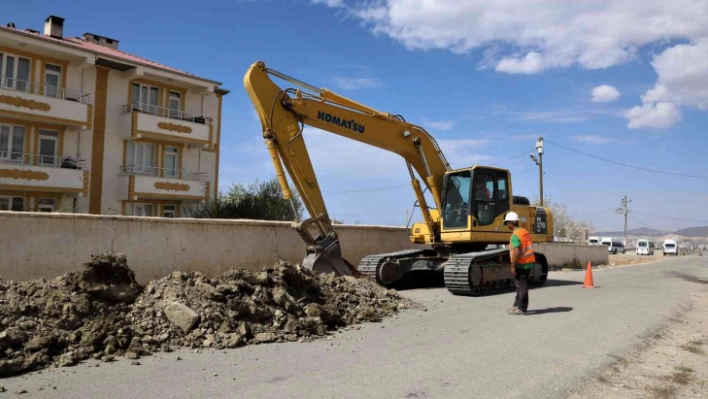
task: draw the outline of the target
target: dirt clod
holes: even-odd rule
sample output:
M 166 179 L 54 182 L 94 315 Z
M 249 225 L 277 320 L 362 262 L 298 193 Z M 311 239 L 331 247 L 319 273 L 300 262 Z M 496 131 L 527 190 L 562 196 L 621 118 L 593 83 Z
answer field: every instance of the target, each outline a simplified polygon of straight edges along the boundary
M 166 277 L 151 282 L 144 288 L 137 283 L 124 255 L 107 253 L 92 258 L 80 271 L 69 273 L 49 281 L 43 279 L 21 282 L 0 280 L 0 378 L 49 366 L 68 367 L 90 358 L 110 363 L 117 356 L 124 356 L 139 364 L 136 359 L 157 352 L 168 352 L 180 347 L 192 348 L 196 354 L 203 348 L 223 349 L 274 342 L 304 342 L 323 336 L 338 328 L 369 321 L 378 321 L 401 310 L 415 307 L 414 303 L 400 296 L 393 290 L 386 290 L 372 281 L 321 275 L 283 261 L 257 272 L 233 268 L 217 277 L 209 277 L 197 272 L 175 272 Z

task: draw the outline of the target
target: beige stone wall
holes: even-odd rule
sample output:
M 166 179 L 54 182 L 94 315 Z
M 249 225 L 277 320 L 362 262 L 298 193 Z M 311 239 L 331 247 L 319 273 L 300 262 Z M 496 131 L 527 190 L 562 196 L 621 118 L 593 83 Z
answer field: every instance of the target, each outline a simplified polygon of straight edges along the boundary
M 198 271 L 213 275 L 233 267 L 240 267 L 257 270 L 274 261 L 276 255 L 292 262 L 300 262 L 305 255 L 304 244 L 298 234 L 290 228 L 290 223 L 247 220 L 225 220 L 136 218 L 120 216 L 0 212 L 0 276 L 5 279 L 24 280 L 38 278 L 53 278 L 69 271 L 76 270 L 94 254 L 110 250 L 126 253 L 130 265 L 142 283 L 166 275 L 176 270 Z M 365 255 L 419 247 L 409 243 L 407 229 L 391 227 L 337 225 L 345 257 L 354 265 Z
M 234 267 L 258 270 L 274 261 L 277 256 L 292 262 L 301 262 L 305 253 L 304 244 L 298 234 L 290 228 L 290 222 L 275 222 L 247 220 L 169 219 L 95 215 L 0 212 L 0 276 L 5 279 L 22 280 L 41 278 L 50 279 L 70 271 L 76 270 L 94 254 L 111 251 L 126 253 L 130 265 L 141 283 L 164 276 L 174 271 L 198 271 L 213 275 Z M 396 227 L 336 225 L 345 258 L 355 265 L 366 255 L 420 247 L 409 242 L 407 229 Z M 576 256 L 581 263 L 608 264 L 608 254 L 604 246 L 553 244 L 535 244 L 537 251 L 545 254 L 551 267 L 571 263 Z
M 545 255 L 550 267 L 560 267 L 566 265 L 570 265 L 578 262 L 582 265 L 586 265 L 589 260 L 594 265 L 608 264 L 609 260 L 609 254 L 606 246 L 600 245 L 579 245 L 559 243 L 542 243 L 538 244 L 534 244 L 534 251 Z

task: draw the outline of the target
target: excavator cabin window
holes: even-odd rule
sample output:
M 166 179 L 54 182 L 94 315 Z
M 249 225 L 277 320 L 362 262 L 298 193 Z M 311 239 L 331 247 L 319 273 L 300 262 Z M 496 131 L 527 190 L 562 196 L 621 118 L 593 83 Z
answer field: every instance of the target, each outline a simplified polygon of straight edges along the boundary
M 473 209 L 475 217 L 479 226 L 485 226 L 493 224 L 496 217 L 501 214 L 506 212 L 510 209 L 507 173 L 497 170 L 477 168 L 474 174 L 475 199 Z
M 445 196 L 443 200 L 443 225 L 445 229 L 463 229 L 468 227 L 468 216 L 470 212 L 470 193 L 472 174 L 470 170 L 448 173 L 445 180 Z

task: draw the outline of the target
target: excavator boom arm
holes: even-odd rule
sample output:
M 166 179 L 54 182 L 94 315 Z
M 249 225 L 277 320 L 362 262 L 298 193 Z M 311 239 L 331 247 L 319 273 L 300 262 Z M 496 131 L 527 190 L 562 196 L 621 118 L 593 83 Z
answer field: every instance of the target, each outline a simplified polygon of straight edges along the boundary
M 421 127 L 407 123 L 400 117 L 381 112 L 324 89 L 318 89 L 280 73 L 267 69 L 264 63 L 259 62 L 252 65 L 245 75 L 244 84 L 262 123 L 264 137 L 286 200 L 292 198 L 285 175 L 286 170 L 309 213 L 310 219 L 297 223 L 296 228 L 307 244 L 308 253 L 326 253 L 325 247 L 337 241 L 302 133 L 305 124 L 344 137 L 398 154 L 406 161 L 411 177 L 411 181 L 425 221 L 431 232 L 439 232 L 439 221 L 434 219 L 426 203 L 423 191 L 413 171 L 424 178 L 424 183 L 430 192 L 438 209 L 441 209 L 444 174 L 450 168 L 434 138 Z M 276 76 L 300 87 L 283 90 L 271 80 L 270 75 Z M 316 226 L 320 233 L 318 239 L 312 238 L 306 228 L 311 225 Z M 339 274 L 344 274 L 336 267 L 329 267 Z M 327 235 L 332 239 L 327 242 L 323 241 Z M 339 251 L 338 242 L 333 252 Z

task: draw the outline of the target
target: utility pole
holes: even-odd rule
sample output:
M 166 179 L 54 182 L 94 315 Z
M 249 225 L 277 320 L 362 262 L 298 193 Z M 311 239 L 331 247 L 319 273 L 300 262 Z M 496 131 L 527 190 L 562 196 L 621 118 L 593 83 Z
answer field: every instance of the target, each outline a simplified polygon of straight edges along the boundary
M 543 157 L 543 137 L 540 135 L 536 143 L 536 149 L 538 153 L 538 161 L 533 153 L 530 155 L 531 159 L 535 162 L 538 167 L 539 165 L 539 182 L 540 206 L 543 207 L 544 205 L 543 182 L 543 165 L 542 161 Z
M 628 204 L 632 201 L 625 195 L 622 200 L 621 202 L 622 206 L 616 210 L 618 214 L 623 214 L 624 216 L 624 244 L 626 247 L 627 243 L 627 237 L 628 217 L 629 211 Z

